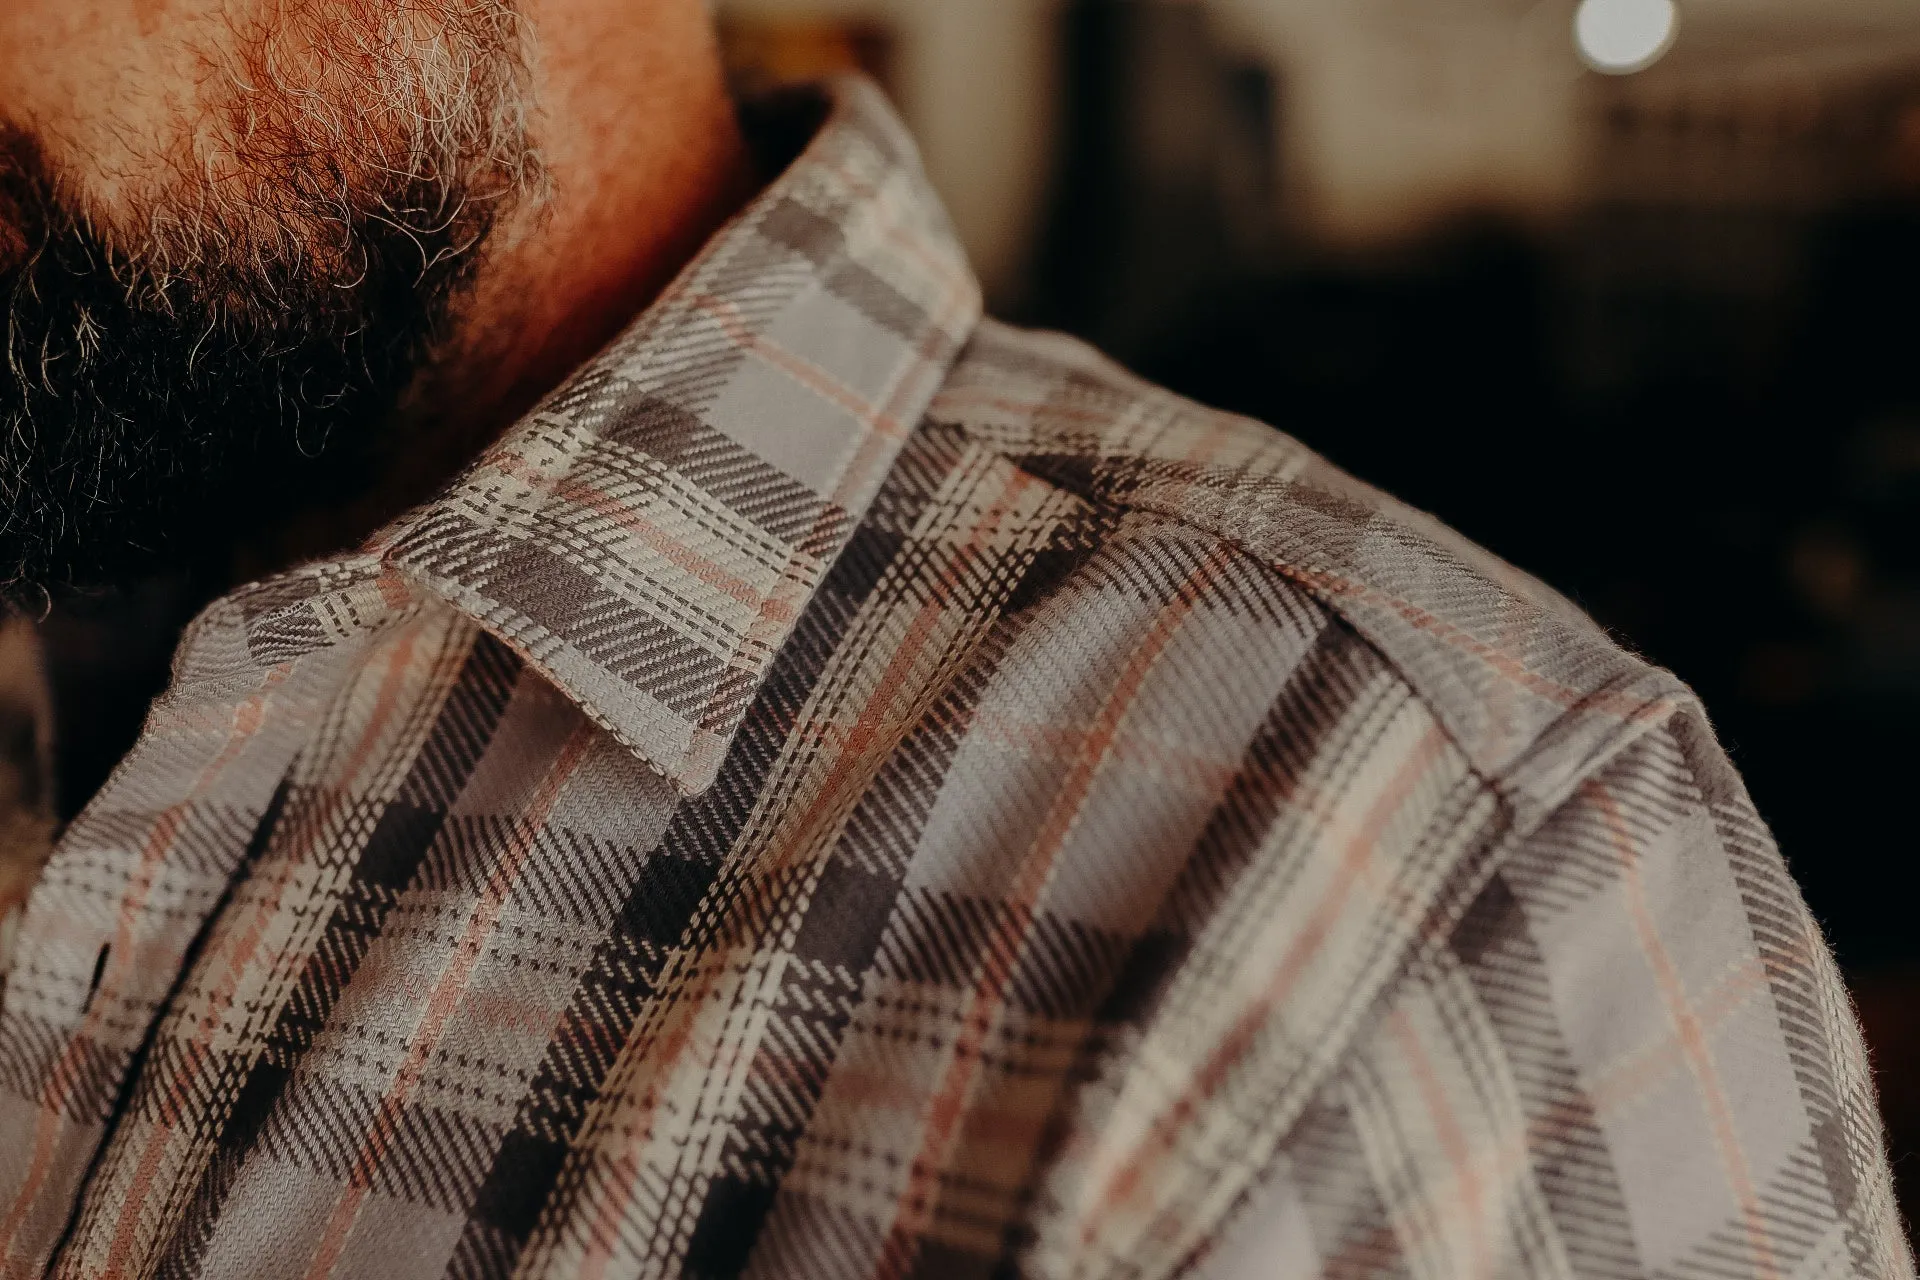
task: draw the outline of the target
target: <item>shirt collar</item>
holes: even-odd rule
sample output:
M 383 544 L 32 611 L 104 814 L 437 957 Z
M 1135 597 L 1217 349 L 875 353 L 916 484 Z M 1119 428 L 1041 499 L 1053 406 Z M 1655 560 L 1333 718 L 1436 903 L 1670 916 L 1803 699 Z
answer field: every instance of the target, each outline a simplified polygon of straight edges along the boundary
M 599 724 L 690 795 L 710 786 L 751 702 L 792 629 L 861 518 L 981 314 L 979 289 L 905 131 L 874 86 L 851 79 L 829 86 L 827 118 L 802 153 L 611 346 L 518 423 L 449 492 L 396 525 L 375 547 L 394 571 L 471 617 L 522 654 Z

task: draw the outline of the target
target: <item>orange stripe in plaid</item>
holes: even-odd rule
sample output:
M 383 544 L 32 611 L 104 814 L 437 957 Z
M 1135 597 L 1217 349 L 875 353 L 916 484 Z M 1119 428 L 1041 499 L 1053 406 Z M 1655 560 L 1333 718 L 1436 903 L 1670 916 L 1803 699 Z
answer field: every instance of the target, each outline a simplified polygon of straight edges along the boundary
M 896 455 L 897 440 L 870 431 L 859 438 L 853 455 L 843 464 L 827 504 L 803 545 L 816 545 L 831 518 L 837 520 L 856 507 L 856 496 L 869 492 Z M 955 293 L 945 298 L 945 309 L 922 338 L 917 360 L 910 362 L 876 413 L 881 419 L 895 419 L 903 405 L 922 401 L 931 389 L 926 383 L 939 377 L 944 366 L 932 359 L 932 345 L 943 342 L 946 326 L 956 324 L 970 305 L 969 297 Z M 777 641 L 791 630 L 792 622 L 812 592 L 812 585 L 789 572 L 782 575 L 781 582 L 741 641 L 739 656 L 759 649 L 770 654 Z M 717 766 L 718 761 L 706 758 L 721 748 L 722 742 L 695 738 L 682 769 L 705 775 Z M 718 717 L 711 704 L 697 723 L 702 730 L 714 727 Z
M 127 1265 L 150 1189 L 174 1135 L 174 1127 L 195 1100 L 191 1087 L 210 1052 L 222 1011 L 230 1006 L 278 908 L 285 878 L 254 903 L 253 911 L 235 932 L 221 977 L 208 994 L 208 1009 L 191 1037 L 183 1041 L 184 1061 L 173 1070 L 171 1090 L 162 1097 L 152 1126 L 146 1129 L 133 1180 L 120 1208 L 119 1223 L 108 1252 L 107 1270 L 114 1275 Z M 342 788 L 326 798 L 327 809 L 336 810 L 353 794 L 362 771 L 382 757 L 372 749 L 403 699 L 404 678 L 411 668 L 417 643 L 417 634 L 408 629 L 385 654 L 373 710 L 348 759 L 354 760 L 354 772 Z M 314 836 L 327 830 L 329 823 L 318 821 L 305 829 Z M 204 959 L 207 970 L 213 972 L 217 957 L 210 951 Z
M 1000 519 L 1040 483 L 1023 472 L 1010 472 L 983 515 L 938 574 L 875 685 L 876 701 L 865 705 L 851 729 L 835 740 L 836 759 L 825 771 L 827 781 L 812 805 L 801 815 L 794 838 L 783 836 L 781 844 L 794 848 L 810 848 L 819 829 L 843 810 L 874 768 L 874 746 L 883 736 L 897 738 L 913 721 L 901 701 L 918 691 L 918 683 L 908 679 L 942 620 L 948 616 L 958 584 L 977 567 L 976 558 Z
M 652 1135 L 654 1117 L 665 1098 L 658 1081 L 671 1078 L 693 1045 L 693 1032 L 700 1012 L 724 974 L 721 965 L 699 968 L 684 992 L 664 1010 L 665 1024 L 651 1038 L 661 1065 L 635 1099 L 630 1097 L 621 1115 L 624 1129 L 636 1138 Z M 620 1227 L 641 1177 L 640 1161 L 631 1142 L 607 1163 L 598 1188 L 589 1188 L 588 1195 L 597 1195 L 598 1203 L 592 1220 L 585 1225 L 585 1250 L 577 1268 L 578 1280 L 604 1280 L 620 1236 Z
M 905 438 L 911 426 L 870 401 L 817 365 L 789 351 L 781 345 L 754 332 L 741 318 L 737 307 L 729 301 L 712 295 L 695 294 L 688 297 L 691 303 L 716 321 L 724 332 L 736 345 L 787 375 L 806 389 L 853 415 L 859 422 L 896 440 Z
M 1105 428 L 1111 426 L 1114 417 L 1110 409 L 1071 405 L 1057 398 L 1041 402 L 1028 402 L 1009 395 L 993 393 L 970 388 L 959 388 L 940 391 L 929 413 L 937 419 L 942 412 L 970 408 L 986 408 L 1026 422 L 1044 416 L 1080 422 Z
M 524 456 L 511 450 L 501 450 L 489 459 L 489 469 L 525 483 L 578 510 L 592 512 L 636 538 L 661 557 L 719 593 L 747 606 L 764 610 L 770 606 L 763 590 L 692 547 L 687 541 L 645 518 L 642 512 L 596 486 L 567 474 L 556 478 L 527 463 Z
M 324 1280 L 332 1271 L 379 1166 L 397 1130 L 404 1105 L 417 1086 L 425 1066 L 455 1010 L 490 935 L 496 927 L 520 869 L 567 782 L 597 739 L 593 726 L 584 723 L 573 731 L 523 810 L 511 825 L 513 839 L 503 850 L 481 898 L 470 913 L 467 925 L 410 1041 L 407 1052 L 354 1161 L 307 1274 L 307 1280 Z
M 1625 1056 L 1611 1068 L 1595 1076 L 1587 1092 L 1593 1107 L 1603 1115 L 1642 1097 L 1676 1067 L 1689 1067 L 1684 1046 L 1673 1036 L 1663 1036 L 1658 1042 Z M 1769 973 L 1758 959 L 1749 959 L 1730 966 L 1695 1005 L 1695 1017 L 1704 1034 L 1714 1035 L 1754 997 L 1766 995 Z
M 0 1241 L 13 1242 L 40 1195 L 62 1134 L 71 1127 L 64 1112 L 72 1091 L 78 1082 L 85 1044 L 95 1038 L 111 999 L 96 993 L 49 1075 L 39 1100 L 33 1154 L 28 1171 L 4 1221 L 0 1221 Z M 155 870 L 171 850 L 189 801 L 163 812 L 154 824 L 136 867 L 131 871 L 116 919 L 116 928 L 101 986 L 118 985 L 134 961 L 132 941 L 138 932 L 147 895 L 153 887 Z M 199 774 L 193 795 L 214 784 L 222 773 L 234 764 L 265 723 L 265 709 L 292 672 L 291 663 L 274 667 L 263 676 L 261 687 L 232 710 L 230 734 L 220 753 Z
M 1034 913 L 1055 861 L 1082 810 L 1119 726 L 1153 668 L 1188 616 L 1234 554 L 1229 548 L 1216 549 L 1188 575 L 1120 672 L 1095 719 L 1095 731 L 1089 735 L 1009 883 L 1001 908 L 1003 925 L 994 941 L 986 949 L 981 973 L 971 994 L 942 1079 L 930 1098 L 919 1151 L 911 1162 L 908 1184 L 896 1200 L 893 1220 L 874 1273 L 875 1280 L 899 1280 L 911 1269 L 918 1241 L 934 1213 L 933 1182 L 948 1165 L 966 1113 L 965 1099 L 977 1073 L 982 1043 L 1007 993 L 1019 947 L 1031 937 Z
M 1604 816 L 1620 857 L 1622 885 L 1629 915 L 1641 946 L 1643 957 L 1655 979 L 1707 1114 L 1717 1150 L 1763 1274 L 1769 1278 L 1780 1276 L 1778 1259 L 1760 1207 L 1758 1194 L 1723 1082 L 1704 1028 L 1686 992 L 1684 981 L 1663 940 L 1648 897 L 1634 841 L 1609 787 L 1598 777 L 1584 783 L 1582 789 Z
M 1478 640 L 1458 626 L 1419 605 L 1329 571 L 1279 564 L 1275 568 L 1310 588 L 1330 595 L 1349 597 L 1388 608 L 1410 624 L 1444 640 L 1460 651 L 1471 654 L 1531 693 L 1565 707 L 1610 713 L 1631 724 L 1658 724 L 1670 719 L 1681 704 L 1674 698 L 1649 700 L 1626 697 L 1604 691 L 1595 693 L 1570 686 L 1529 668 L 1515 654 Z
M 1415 603 L 1333 571 L 1277 561 L 1274 567 L 1319 594 L 1350 598 L 1385 607 L 1413 625 L 1482 660 L 1530 692 L 1564 706 L 1609 711 L 1632 723 L 1657 723 L 1669 718 L 1676 708 L 1671 700 L 1648 702 L 1601 693 L 1597 695 L 1554 680 L 1518 661 L 1512 649 L 1478 640 L 1454 624 Z M 985 407 L 1024 421 L 1052 416 L 1111 426 L 1115 415 L 1111 407 L 1074 406 L 1055 399 L 1036 401 L 964 387 L 940 392 L 930 412 L 937 417 L 942 410 Z M 1188 447 L 1185 458 L 1195 462 L 1212 453 L 1219 442 L 1244 427 L 1227 415 L 1208 414 L 1204 428 L 1206 444 Z M 1141 502 L 1142 509 L 1157 509 L 1159 504 Z
M 835 176 L 851 193 L 891 213 L 880 229 L 882 237 L 931 279 L 937 280 L 954 295 L 977 295 L 978 286 L 971 274 L 948 255 L 932 253 L 923 231 L 901 225 L 900 216 L 911 209 L 911 195 L 892 200 L 877 186 L 856 173 L 842 161 L 824 160 L 821 167 Z
M 555 498 L 581 510 L 594 512 L 634 537 L 665 560 L 720 593 L 738 602 L 761 611 L 778 608 L 761 588 L 726 569 L 711 558 L 701 554 L 682 536 L 677 536 L 646 517 L 641 510 L 629 506 L 595 486 L 569 477 L 553 487 Z M 790 607 L 784 611 L 783 620 L 790 621 L 797 614 Z
M 1094 1207 L 1081 1225 L 1081 1243 L 1091 1245 L 1110 1217 L 1133 1203 L 1153 1162 L 1175 1149 L 1202 1102 L 1217 1093 L 1275 1010 L 1287 1001 L 1308 966 L 1324 956 L 1326 941 L 1337 919 L 1368 874 L 1385 827 L 1428 774 L 1428 769 L 1448 743 L 1439 725 L 1430 725 L 1373 802 L 1353 836 L 1345 842 L 1336 875 L 1280 958 L 1264 990 L 1246 1006 L 1227 1035 L 1208 1054 L 1170 1107 L 1152 1118 L 1147 1136 L 1094 1198 Z
M 1026 473 L 1015 471 L 989 507 L 987 518 L 982 519 L 937 579 L 876 686 L 892 699 L 911 683 L 903 678 L 924 648 L 970 563 L 969 556 L 983 544 L 998 515 L 1011 507 L 1020 495 L 1040 483 Z M 870 746 L 878 736 L 877 726 L 885 722 L 895 734 L 907 723 L 905 717 L 867 714 L 865 710 L 851 732 L 839 742 L 839 759 L 827 769 L 827 781 L 815 803 L 800 815 L 795 829 L 781 831 L 776 846 L 796 850 L 810 849 L 822 824 L 845 805 L 855 778 L 867 776 L 858 766 L 871 760 Z M 618 1215 L 631 1201 L 640 1173 L 639 1162 L 624 1151 L 606 1177 L 612 1186 L 603 1193 L 587 1256 L 582 1264 L 582 1280 L 599 1280 L 610 1263 L 613 1243 L 617 1238 Z M 661 1076 L 669 1078 L 678 1067 L 692 1030 L 690 1014 L 666 1045 Z M 683 998 L 684 1005 L 695 1010 L 704 1003 L 718 974 L 704 974 L 694 996 Z M 645 1131 L 658 1098 L 651 1089 L 633 1128 Z
M 1492 1249 L 1486 1233 L 1489 1191 L 1476 1167 L 1476 1151 L 1452 1105 L 1450 1096 L 1439 1080 L 1434 1063 L 1406 1009 L 1398 1009 L 1388 1018 L 1388 1030 L 1404 1055 L 1452 1174 L 1451 1186 L 1461 1203 L 1460 1217 L 1469 1237 L 1473 1275 L 1490 1277 L 1496 1274 Z

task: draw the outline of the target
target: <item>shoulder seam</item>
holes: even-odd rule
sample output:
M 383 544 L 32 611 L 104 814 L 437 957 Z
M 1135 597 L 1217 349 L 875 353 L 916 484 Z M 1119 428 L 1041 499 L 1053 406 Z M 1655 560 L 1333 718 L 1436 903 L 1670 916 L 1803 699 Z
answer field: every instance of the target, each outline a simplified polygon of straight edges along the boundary
M 1532 828 L 1543 822 L 1578 785 L 1648 732 L 1686 708 L 1700 714 L 1698 699 L 1676 676 L 1621 648 L 1634 664 L 1627 680 L 1611 682 L 1569 701 L 1561 714 L 1532 733 L 1515 756 L 1515 766 L 1501 773 L 1488 773 L 1442 718 L 1441 726 L 1451 743 L 1467 757 L 1471 771 L 1489 791 L 1514 807 L 1516 821 Z M 1216 540 L 1281 576 L 1316 605 L 1354 631 L 1425 706 L 1434 707 L 1405 666 L 1346 606 L 1347 599 L 1365 588 L 1328 571 L 1283 559 L 1242 537 L 1153 498 L 1120 497 L 1082 488 L 1029 467 L 999 442 L 972 428 L 964 414 L 933 419 L 931 424 L 955 430 L 1043 485 L 1081 500 L 1097 511 L 1118 515 L 1134 513 L 1156 517 Z M 1581 710 L 1606 705 L 1619 719 L 1623 730 L 1581 757 L 1581 767 L 1567 775 L 1553 798 L 1529 797 L 1512 784 L 1515 775 L 1568 727 Z M 1169 416 L 1195 414 L 1272 429 L 1251 420 L 1200 406 L 1115 367 L 1112 372 L 1159 413 Z M 1449 625 L 1428 615 L 1422 623 L 1439 630 Z M 1305 446 L 1299 446 L 1304 460 L 1315 457 Z

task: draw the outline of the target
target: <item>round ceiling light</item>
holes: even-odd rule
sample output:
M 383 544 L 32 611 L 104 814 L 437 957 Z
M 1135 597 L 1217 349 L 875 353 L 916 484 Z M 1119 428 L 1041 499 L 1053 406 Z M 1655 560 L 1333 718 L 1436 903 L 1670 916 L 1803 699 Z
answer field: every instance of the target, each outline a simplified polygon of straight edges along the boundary
M 1678 12 L 1673 0 L 1582 0 L 1575 15 L 1574 32 L 1577 48 L 1583 60 L 1596 71 L 1616 75 L 1631 74 L 1651 66 L 1672 46 L 1678 29 Z

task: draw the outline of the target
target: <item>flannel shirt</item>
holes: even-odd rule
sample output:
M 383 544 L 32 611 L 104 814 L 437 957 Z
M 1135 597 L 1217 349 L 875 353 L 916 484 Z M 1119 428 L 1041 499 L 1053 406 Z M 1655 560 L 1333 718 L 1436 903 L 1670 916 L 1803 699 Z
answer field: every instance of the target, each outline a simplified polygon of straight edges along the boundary
M 872 88 L 847 82 L 802 153 L 644 315 L 435 500 L 358 552 L 240 590 L 195 622 L 139 745 L 61 843 L 29 903 L 0 1019 L 0 1233 L 7 1277 L 1160 1277 L 1184 1275 L 1907 1277 L 1864 1051 L 1827 948 L 1692 696 L 1539 586 L 1267 429 L 1146 387 L 1072 341 L 994 325 L 904 135 Z

